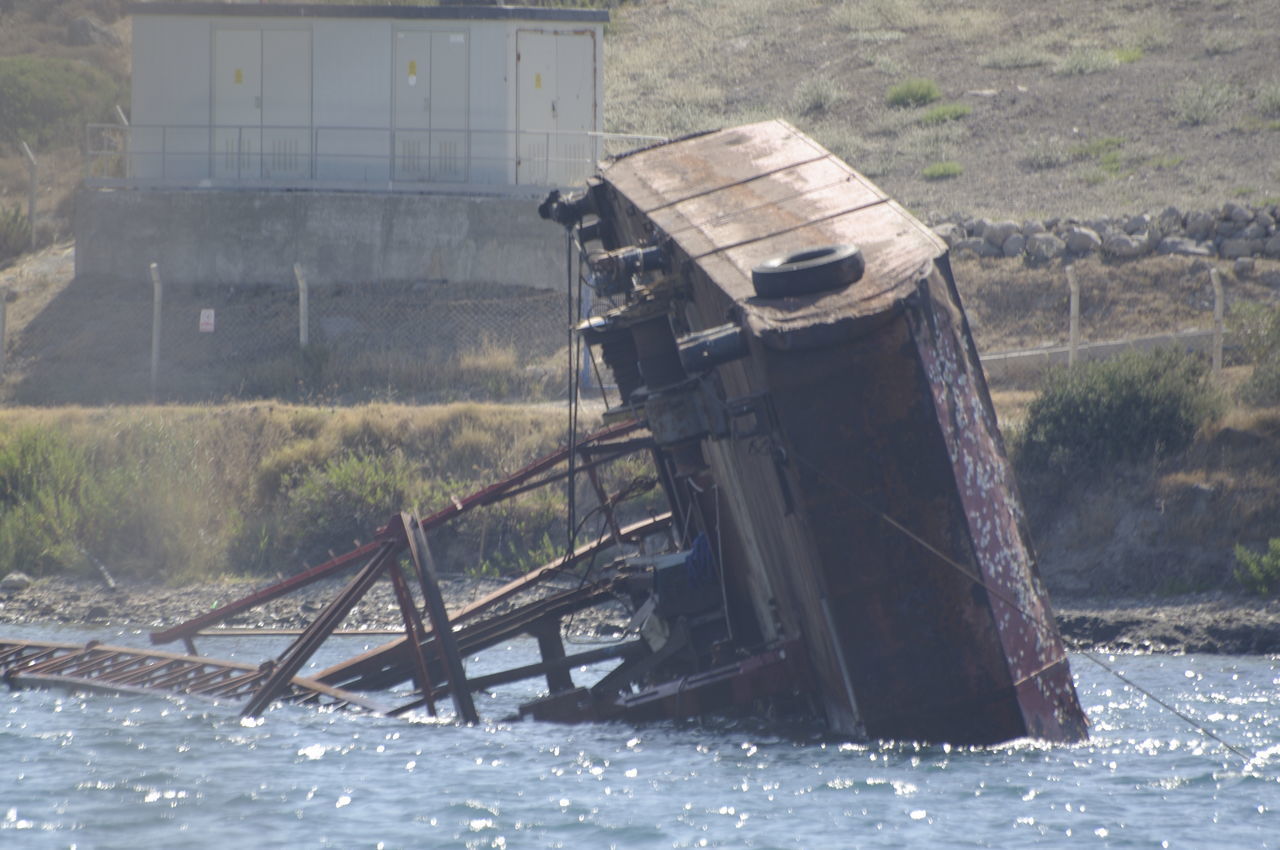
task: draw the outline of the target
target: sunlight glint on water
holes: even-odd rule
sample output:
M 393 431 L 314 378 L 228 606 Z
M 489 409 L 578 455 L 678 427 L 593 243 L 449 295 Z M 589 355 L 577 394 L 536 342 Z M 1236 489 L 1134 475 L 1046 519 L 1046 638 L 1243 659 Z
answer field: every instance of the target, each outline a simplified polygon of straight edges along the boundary
M 0 694 L 0 847 L 175 847 L 662 847 L 1003 846 L 1274 847 L 1280 840 L 1280 663 L 1273 659 L 1199 656 L 1116 656 L 1117 668 L 1255 757 L 1249 765 L 1082 658 L 1073 664 L 1094 737 L 1084 746 L 1056 747 L 1025 741 L 980 749 L 824 740 L 805 729 L 780 730 L 752 723 L 561 726 L 504 721 L 518 703 L 538 693 L 538 681 L 508 686 L 476 700 L 485 724 L 471 729 L 421 717 L 407 721 L 280 708 L 261 719 L 241 721 L 232 706 L 160 698 L 72 697 L 36 691 Z M 468 663 L 472 673 L 528 662 L 537 652 L 529 642 L 504 646 Z M 205 652 L 257 661 L 280 650 L 273 642 L 206 640 Z M 24 629 L 20 637 L 81 641 L 82 632 Z M 331 652 L 354 653 L 365 643 L 350 638 Z M 122 635 L 110 641 L 142 643 L 141 635 Z

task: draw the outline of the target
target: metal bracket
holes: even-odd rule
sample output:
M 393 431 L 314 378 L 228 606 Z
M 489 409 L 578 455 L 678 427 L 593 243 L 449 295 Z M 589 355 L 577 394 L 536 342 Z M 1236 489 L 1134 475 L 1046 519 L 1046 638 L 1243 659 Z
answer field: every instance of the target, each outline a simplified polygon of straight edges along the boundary
M 767 435 L 772 429 L 771 403 L 767 393 L 759 393 L 730 400 L 725 404 L 730 418 L 731 432 L 730 436 L 735 439 L 747 439 Z

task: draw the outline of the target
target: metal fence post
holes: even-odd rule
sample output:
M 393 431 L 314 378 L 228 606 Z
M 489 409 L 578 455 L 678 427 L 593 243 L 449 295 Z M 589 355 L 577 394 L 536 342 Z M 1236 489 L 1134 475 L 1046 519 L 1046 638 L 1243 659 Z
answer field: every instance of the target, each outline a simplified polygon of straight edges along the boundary
M 27 143 L 22 140 L 21 147 L 27 162 L 29 177 L 28 217 L 29 221 L 29 248 L 34 251 L 36 246 L 36 210 L 38 183 L 38 162 Z
M 157 263 L 151 262 L 149 268 L 150 274 L 153 284 L 153 312 L 151 358 L 150 383 L 151 399 L 155 401 L 157 393 L 157 385 L 160 351 L 162 308 L 162 283 Z
M 1210 268 L 1210 275 L 1214 296 L 1214 328 L 1212 362 L 1213 373 L 1220 373 L 1222 369 L 1224 337 L 1224 301 L 1222 284 L 1217 268 Z
M 7 289 L 0 287 L 0 376 L 3 375 L 6 359 L 6 327 Z
M 1073 367 L 1077 364 L 1079 340 L 1079 287 L 1072 265 L 1066 265 L 1066 274 L 1070 292 L 1069 337 L 1068 366 Z
M 299 341 L 300 347 L 305 349 L 309 343 L 309 289 L 304 273 L 299 263 L 293 263 L 293 271 L 298 289 L 299 323 Z

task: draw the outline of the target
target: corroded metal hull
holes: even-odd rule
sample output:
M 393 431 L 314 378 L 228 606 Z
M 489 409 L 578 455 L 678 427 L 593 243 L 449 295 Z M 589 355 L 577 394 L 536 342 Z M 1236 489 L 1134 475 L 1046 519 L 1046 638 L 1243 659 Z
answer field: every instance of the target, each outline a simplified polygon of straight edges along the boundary
M 585 259 L 583 281 L 612 305 L 578 329 L 612 374 L 617 390 L 604 429 L 581 437 L 571 427 L 568 445 L 422 518 L 397 512 L 368 544 L 151 637 L 156 642 L 185 641 L 192 655 L 79 652 L 47 662 L 22 646 L 0 660 L 13 681 L 193 692 L 212 683 L 254 715 L 298 689 L 346 705 L 348 690 L 384 689 L 411 680 L 416 697 L 390 713 L 427 709 L 448 694 L 458 720 L 478 720 L 471 691 L 545 676 L 548 694 L 521 707 L 522 716 L 554 721 L 647 720 L 739 711 L 821 716 L 833 733 L 981 745 L 1025 736 L 1071 742 L 1087 734 L 1064 649 L 1043 592 L 990 398 L 941 240 L 862 176 L 784 122 L 768 122 L 686 138 L 631 154 L 607 166 L 580 197 L 549 196 L 543 214 L 568 227 Z M 445 608 L 427 535 L 467 514 L 567 481 L 568 532 L 563 556 L 450 613 Z M 294 590 L 359 567 L 359 571 L 282 655 L 257 669 L 197 659 L 193 639 L 204 629 Z M 404 636 L 324 669 L 313 682 L 293 678 L 377 581 L 390 581 L 404 622 Z M 631 620 L 619 641 L 570 656 L 562 641 L 562 623 L 579 611 L 617 600 L 630 604 Z M 542 661 L 469 678 L 462 659 L 520 635 L 536 637 Z M 603 523 L 598 539 L 579 540 L 578 491 L 591 496 Z M 574 683 L 575 670 L 607 660 L 619 663 L 587 688 Z M 660 486 L 664 507 L 638 498 Z
M 632 154 L 605 168 L 578 208 L 599 245 L 585 245 L 599 288 L 620 290 L 628 303 L 588 328 L 617 376 L 627 408 L 643 418 L 672 458 L 673 473 L 713 493 L 723 547 L 721 574 L 744 606 L 729 618 L 748 621 L 764 644 L 800 638 L 813 668 L 817 697 L 833 730 L 879 737 L 986 743 L 1028 735 L 1053 740 L 1076 740 L 1086 733 L 1066 657 L 1040 582 L 987 388 L 940 239 L 856 172 L 784 122 L 766 122 L 692 137 Z M 781 297 L 760 297 L 752 275 L 767 259 L 830 244 L 856 244 L 866 264 L 860 279 L 849 285 Z M 663 350 L 687 353 L 705 333 L 727 323 L 745 336 L 743 350 L 700 375 L 663 366 Z M 627 282 L 611 277 L 626 246 L 660 249 L 664 255 Z M 699 411 L 722 404 L 727 426 Z M 610 348 L 638 359 L 638 377 Z

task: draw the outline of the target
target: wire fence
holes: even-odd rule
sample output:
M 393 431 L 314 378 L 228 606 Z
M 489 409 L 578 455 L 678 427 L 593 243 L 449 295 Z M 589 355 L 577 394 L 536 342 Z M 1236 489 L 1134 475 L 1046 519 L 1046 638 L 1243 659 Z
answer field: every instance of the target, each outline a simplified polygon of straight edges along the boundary
M 565 398 L 567 391 L 568 302 L 565 293 L 511 285 L 462 283 L 315 285 L 280 284 L 224 287 L 166 287 L 158 270 L 152 281 L 76 280 L 10 339 L 5 392 L 11 402 L 33 404 L 163 402 L 201 402 L 259 398 L 336 403 L 381 400 L 435 402 L 465 399 L 503 401 Z
M 576 321 L 565 292 L 512 285 L 453 282 L 307 284 L 299 270 L 296 281 L 230 286 L 181 286 L 136 279 L 75 279 L 32 316 L 14 302 L 0 360 L 0 402 L 40 405 L 218 401 L 273 398 L 290 401 L 345 404 L 376 400 L 427 403 L 458 400 L 539 401 L 567 398 L 569 329 Z M 1104 269 L 1094 269 L 1077 285 L 1071 272 L 1037 284 L 1005 283 L 987 287 L 974 300 L 971 319 L 1007 333 L 1009 323 L 1057 328 L 1037 347 L 981 352 L 989 380 L 1032 385 L 1046 368 L 1113 356 L 1128 349 L 1170 346 L 1205 352 L 1217 369 L 1240 361 L 1224 320 L 1229 301 L 1259 299 L 1259 286 L 1220 280 L 1216 272 L 1178 276 L 1177 287 L 1162 278 L 1135 292 L 1116 292 Z M 1147 323 L 1142 331 L 1108 324 L 1127 309 L 1118 296 L 1135 296 L 1142 305 L 1162 297 L 1169 324 Z M 608 391 L 612 376 L 575 357 L 583 394 L 617 401 L 616 391 Z M 583 313 L 598 314 L 610 308 L 608 301 L 587 302 Z

